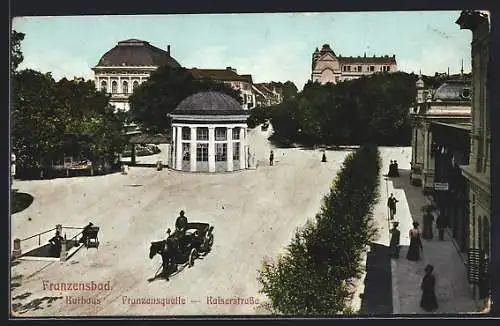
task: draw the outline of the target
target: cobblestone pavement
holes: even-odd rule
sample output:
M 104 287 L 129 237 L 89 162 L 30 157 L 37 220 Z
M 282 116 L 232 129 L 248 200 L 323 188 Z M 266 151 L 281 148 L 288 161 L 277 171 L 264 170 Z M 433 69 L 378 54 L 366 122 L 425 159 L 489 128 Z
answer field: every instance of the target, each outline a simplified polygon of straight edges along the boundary
M 401 176 L 388 181 L 389 192 L 393 190 L 395 197 L 399 200 L 396 218 L 400 223 L 399 228 L 401 232 L 401 252 L 400 259 L 392 259 L 393 307 L 393 314 L 422 314 L 427 312 L 420 308 L 421 291 L 420 286 L 424 273 L 424 269 L 427 264 L 433 264 L 436 278 L 436 293 L 439 307 L 435 313 L 439 314 L 454 313 L 467 313 L 476 311 L 471 289 L 467 282 L 465 265 L 452 240 L 446 231 L 444 241 L 438 241 L 437 231 L 434 224 L 434 239 L 423 239 L 423 260 L 416 262 L 407 260 L 406 255 L 409 244 L 408 232 L 413 221 L 418 221 L 422 227 L 422 206 L 428 203 L 428 199 L 424 196 L 420 187 L 410 185 L 409 178 L 409 162 L 397 159 L 401 170 Z M 387 201 L 387 195 L 382 193 L 382 197 Z M 388 166 L 389 161 L 383 163 Z

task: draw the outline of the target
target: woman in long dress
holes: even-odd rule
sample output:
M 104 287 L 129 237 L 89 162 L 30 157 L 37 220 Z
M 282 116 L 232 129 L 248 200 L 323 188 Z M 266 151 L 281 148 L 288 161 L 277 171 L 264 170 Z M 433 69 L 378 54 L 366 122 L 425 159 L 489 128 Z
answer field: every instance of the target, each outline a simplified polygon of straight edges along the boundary
M 423 279 L 421 285 L 422 295 L 420 303 L 421 308 L 429 312 L 437 309 L 438 307 L 437 298 L 435 292 L 435 287 L 436 283 L 435 276 L 432 274 L 433 270 L 433 265 L 427 265 L 425 269 L 426 274 Z
M 423 250 L 420 231 L 418 228 L 419 224 L 418 222 L 414 222 L 412 227 L 414 228 L 409 231 L 410 241 L 410 245 L 406 257 L 408 260 L 417 261 L 421 259 L 421 253 Z

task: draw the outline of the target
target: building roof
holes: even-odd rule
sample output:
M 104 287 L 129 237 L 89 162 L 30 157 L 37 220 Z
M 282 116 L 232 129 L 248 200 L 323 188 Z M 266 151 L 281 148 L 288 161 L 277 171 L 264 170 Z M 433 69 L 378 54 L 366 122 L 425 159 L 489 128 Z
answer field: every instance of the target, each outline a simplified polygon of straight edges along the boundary
M 230 115 L 235 114 L 239 115 L 246 114 L 246 112 L 238 101 L 229 95 L 221 92 L 207 91 L 209 92 L 199 92 L 192 95 L 183 100 L 171 114 L 208 115 Z
M 227 69 L 200 69 L 196 68 L 188 69 L 195 78 L 200 79 L 206 78 L 221 81 L 242 81 L 250 83 L 253 83 L 252 76 L 247 74 L 245 75 L 238 75 L 236 71 L 230 67 L 225 68 Z
M 173 67 L 182 67 L 175 59 L 171 57 L 169 51 L 168 52 L 152 45 L 148 42 L 142 40 L 130 39 L 129 40 L 121 41 L 114 47 L 105 53 L 98 62 L 97 66 L 155 66 L 159 67 L 167 65 Z
M 448 80 L 438 87 L 434 94 L 433 100 L 450 101 L 461 101 L 466 102 L 470 101 L 471 93 L 471 81 L 466 79 L 462 80 Z
M 130 137 L 129 142 L 131 144 L 155 144 L 170 143 L 171 141 L 171 135 L 169 134 L 144 134 L 140 134 L 134 135 Z

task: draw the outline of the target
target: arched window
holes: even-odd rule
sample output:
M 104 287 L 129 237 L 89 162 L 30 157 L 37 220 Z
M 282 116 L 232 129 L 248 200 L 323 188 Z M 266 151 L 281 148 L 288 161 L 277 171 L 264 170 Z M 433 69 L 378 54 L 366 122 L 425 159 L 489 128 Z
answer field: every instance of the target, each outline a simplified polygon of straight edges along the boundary
M 134 91 L 139 85 L 138 81 L 134 81 L 133 83 L 133 87 L 132 91 Z
M 107 85 L 106 81 L 103 80 L 101 83 L 101 91 L 106 92 L 107 92 Z
M 123 81 L 122 86 L 122 93 L 123 93 L 127 94 L 128 92 L 128 83 L 127 81 Z
M 117 88 L 118 86 L 116 81 L 113 81 L 112 84 L 112 93 L 116 93 L 118 92 Z

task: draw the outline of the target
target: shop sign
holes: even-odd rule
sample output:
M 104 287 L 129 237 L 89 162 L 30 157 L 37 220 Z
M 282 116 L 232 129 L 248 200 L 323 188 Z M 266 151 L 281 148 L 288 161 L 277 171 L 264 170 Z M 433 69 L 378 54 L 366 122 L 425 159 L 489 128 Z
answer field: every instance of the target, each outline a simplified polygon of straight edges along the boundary
M 434 190 L 439 191 L 448 191 L 449 189 L 449 185 L 446 181 L 446 183 L 442 182 L 438 182 L 434 183 Z

